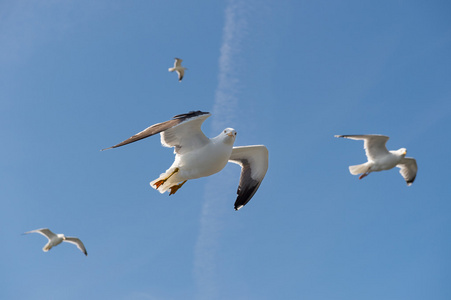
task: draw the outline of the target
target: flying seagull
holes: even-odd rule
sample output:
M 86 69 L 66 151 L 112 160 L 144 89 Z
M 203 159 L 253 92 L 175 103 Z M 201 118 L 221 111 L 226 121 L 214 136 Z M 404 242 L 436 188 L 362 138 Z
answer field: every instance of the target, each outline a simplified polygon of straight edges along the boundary
M 170 72 L 174 72 L 175 70 L 178 74 L 179 83 L 182 80 L 184 76 L 184 71 L 188 69 L 180 65 L 183 60 L 178 58 L 175 58 L 174 67 L 167 70 Z
M 241 166 L 241 175 L 234 208 L 238 210 L 249 202 L 259 187 L 268 169 L 268 149 L 262 145 L 233 147 L 237 132 L 232 128 L 226 128 L 217 136 L 211 139 L 205 136 L 201 129 L 202 124 L 211 114 L 207 112 L 195 111 L 191 112 L 174 116 L 172 120 L 153 125 L 122 142 L 105 150 L 122 146 L 156 134 L 160 133 L 162 145 L 166 147 L 174 147 L 175 159 L 171 167 L 158 178 L 150 183 L 151 187 L 163 193 L 170 190 L 169 195 L 176 193 L 187 180 L 210 176 L 222 170 L 229 161 Z
M 35 230 L 23 233 L 25 234 L 34 233 L 38 233 L 46 237 L 49 241 L 44 247 L 43 250 L 45 252 L 49 251 L 51 248 L 60 244 L 63 242 L 66 242 L 74 244 L 87 256 L 87 252 L 81 240 L 75 237 L 67 237 L 63 235 L 65 234 L 56 234 L 51 231 L 47 228 L 44 228 Z
M 338 138 L 346 138 L 356 140 L 363 140 L 368 162 L 358 165 L 350 166 L 349 169 L 351 174 L 355 175 L 362 174 L 359 179 L 366 177 L 369 173 L 392 169 L 392 168 L 396 167 L 400 168 L 400 172 L 409 187 L 414 182 L 417 171 L 417 164 L 415 159 L 405 157 L 407 150 L 404 148 L 397 150 L 388 151 L 385 145 L 389 138 L 388 136 L 371 134 L 372 135 L 334 135 Z

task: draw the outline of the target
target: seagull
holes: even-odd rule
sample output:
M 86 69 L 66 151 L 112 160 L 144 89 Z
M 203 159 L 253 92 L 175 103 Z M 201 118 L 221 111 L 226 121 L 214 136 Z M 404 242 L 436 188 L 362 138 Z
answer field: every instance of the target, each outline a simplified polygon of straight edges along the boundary
M 417 171 L 417 164 L 415 159 L 406 157 L 405 156 L 407 152 L 406 148 L 402 148 L 397 150 L 388 151 L 385 145 L 389 138 L 388 136 L 372 134 L 368 135 L 334 135 L 338 138 L 346 138 L 356 140 L 363 140 L 368 162 L 359 165 L 349 166 L 350 173 L 354 175 L 362 174 L 359 179 L 366 177 L 369 173 L 392 169 L 392 168 L 396 167 L 400 168 L 400 172 L 409 187 L 414 182 Z
M 238 210 L 249 202 L 259 187 L 268 169 L 268 149 L 263 145 L 233 147 L 237 133 L 233 128 L 226 128 L 217 136 L 213 138 L 206 137 L 200 128 L 202 124 L 211 114 L 207 112 L 195 111 L 191 112 L 174 116 L 171 120 L 156 124 L 149 127 L 126 140 L 118 144 L 103 150 L 119 147 L 148 137 L 160 133 L 162 145 L 166 147 L 174 147 L 175 159 L 171 167 L 150 183 L 151 187 L 162 193 L 169 191 L 169 195 L 175 194 L 188 180 L 210 176 L 222 170 L 229 161 L 241 166 L 241 174 L 234 209 Z
M 182 80 L 184 76 L 184 71 L 188 69 L 180 65 L 183 60 L 178 58 L 175 58 L 174 67 L 167 70 L 170 72 L 174 72 L 175 70 L 178 74 L 179 83 Z
M 49 241 L 44 247 L 43 250 L 45 252 L 49 251 L 52 247 L 56 246 L 62 243 L 62 242 L 66 242 L 74 244 L 87 256 L 87 252 L 81 240 L 75 237 L 67 237 L 63 235 L 65 234 L 56 234 L 51 231 L 47 228 L 41 228 L 43 229 L 38 229 L 23 233 L 25 234 L 34 233 L 38 233 L 46 237 Z

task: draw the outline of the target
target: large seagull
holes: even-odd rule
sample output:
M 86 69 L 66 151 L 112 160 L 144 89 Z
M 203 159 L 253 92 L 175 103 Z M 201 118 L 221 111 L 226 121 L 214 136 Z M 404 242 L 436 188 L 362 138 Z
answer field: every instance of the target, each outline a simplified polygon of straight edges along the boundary
M 145 138 L 160 133 L 162 145 L 166 147 L 174 147 L 175 159 L 171 167 L 149 184 L 161 193 L 169 191 L 169 195 L 176 193 L 188 180 L 210 176 L 222 170 L 229 161 L 241 166 L 241 175 L 234 208 L 238 210 L 249 202 L 259 187 L 268 169 L 268 149 L 262 145 L 233 147 L 237 132 L 232 128 L 226 128 L 217 136 L 211 139 L 205 136 L 201 129 L 202 124 L 211 114 L 207 112 L 197 111 L 187 113 L 174 116 L 172 120 L 156 124 L 149 127 L 126 140 L 105 150 L 122 146 Z
M 369 134 L 367 135 L 334 135 L 338 138 L 346 138 L 356 140 L 363 140 L 368 162 L 358 165 L 349 166 L 350 173 L 354 175 L 362 174 L 359 179 L 366 177 L 369 173 L 374 172 L 392 169 L 392 168 L 396 167 L 400 168 L 400 172 L 409 187 L 414 182 L 417 171 L 417 164 L 414 158 L 405 157 L 407 150 L 404 148 L 397 150 L 388 151 L 386 147 L 386 143 L 390 137 L 382 135 Z
M 81 241 L 81 240 L 75 237 L 67 237 L 63 234 L 56 234 L 51 231 L 47 228 L 44 228 L 35 230 L 23 233 L 25 234 L 34 233 L 38 233 L 44 236 L 49 240 L 42 250 L 45 252 L 49 251 L 51 248 L 60 244 L 63 242 L 66 242 L 74 244 L 87 256 L 87 252 L 84 245 Z

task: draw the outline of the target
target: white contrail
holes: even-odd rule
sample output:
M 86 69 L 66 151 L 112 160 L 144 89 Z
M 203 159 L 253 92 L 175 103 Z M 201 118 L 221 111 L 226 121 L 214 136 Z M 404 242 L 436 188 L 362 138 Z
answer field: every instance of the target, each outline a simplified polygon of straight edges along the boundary
M 215 96 L 215 101 L 213 109 L 213 120 L 212 129 L 215 135 L 223 129 L 229 126 L 233 119 L 234 111 L 238 104 L 237 95 L 239 88 L 239 81 L 236 75 L 236 70 L 239 69 L 238 57 L 241 47 L 242 41 L 246 32 L 246 22 L 244 18 L 244 5 L 242 1 L 235 1 L 231 0 L 228 5 L 225 12 L 225 23 L 223 31 L 223 42 L 220 50 L 218 84 Z
M 205 199 L 202 209 L 198 239 L 195 247 L 194 272 L 198 294 L 196 299 L 218 299 L 221 295 L 217 267 L 217 251 L 220 244 L 219 239 L 222 229 L 222 216 L 228 211 L 233 213 L 234 193 L 230 199 L 231 192 L 236 188 L 237 180 L 232 180 L 231 170 L 227 169 L 214 176 L 207 179 L 207 185 L 205 191 Z M 239 83 L 236 72 L 238 66 L 236 62 L 246 30 L 246 24 L 244 16 L 245 9 L 242 2 L 230 0 L 225 11 L 225 22 L 223 30 L 223 39 L 220 51 L 219 66 L 219 79 L 212 115 L 213 120 L 212 125 L 213 135 L 217 135 L 220 131 L 234 123 L 234 117 L 238 102 Z

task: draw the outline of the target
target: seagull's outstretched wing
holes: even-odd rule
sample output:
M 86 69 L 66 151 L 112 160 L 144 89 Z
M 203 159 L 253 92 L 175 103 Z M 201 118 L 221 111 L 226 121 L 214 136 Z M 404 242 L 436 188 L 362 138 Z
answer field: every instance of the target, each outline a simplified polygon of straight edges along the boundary
M 268 169 L 268 151 L 266 147 L 262 145 L 252 146 L 234 147 L 229 161 L 240 165 L 242 169 L 241 172 L 239 186 L 237 192 L 238 195 L 234 205 L 235 210 L 238 210 L 248 203 L 256 192 L 260 185 Z
M 180 67 L 183 60 L 178 58 L 175 58 L 174 64 L 174 68 L 179 67 Z
M 175 115 L 172 120 L 153 125 L 138 133 L 126 140 L 116 145 L 102 150 L 105 150 L 122 146 L 145 138 L 156 134 L 161 133 L 161 141 L 164 146 L 169 147 L 175 147 L 175 150 L 178 154 L 181 149 L 187 150 L 194 146 L 208 143 L 209 139 L 205 136 L 201 130 L 201 126 L 204 120 L 210 116 L 209 112 L 193 111 L 186 114 Z
M 57 236 L 47 228 L 42 228 L 40 229 L 33 230 L 31 231 L 25 232 L 25 234 L 34 233 L 38 233 L 44 236 L 50 240 L 55 237 Z
M 366 155 L 369 160 L 375 160 L 379 157 L 386 155 L 389 153 L 385 145 L 389 138 L 388 136 L 372 134 L 368 135 L 337 135 L 334 137 L 341 138 L 346 138 L 356 140 L 364 140 L 364 148 L 366 151 Z
M 193 112 L 176 116 L 173 118 L 181 118 L 184 120 L 176 125 L 169 128 L 161 133 L 161 142 L 164 147 L 175 147 L 174 152 L 180 154 L 186 153 L 195 149 L 197 149 L 205 145 L 210 141 L 201 130 L 201 125 L 211 114 L 207 112 L 196 111 L 198 112 Z
M 409 187 L 414 181 L 416 177 L 416 174 L 418 169 L 416 161 L 414 158 L 403 158 L 401 162 L 396 166 L 401 169 L 400 170 L 400 174 L 402 175 L 406 182 Z
M 184 70 L 182 69 L 180 70 L 176 70 L 176 73 L 177 71 L 179 81 L 181 81 L 183 79 L 184 75 Z
M 64 242 L 66 242 L 74 244 L 87 256 L 88 255 L 83 243 L 82 244 L 81 240 L 75 237 L 65 237 Z

